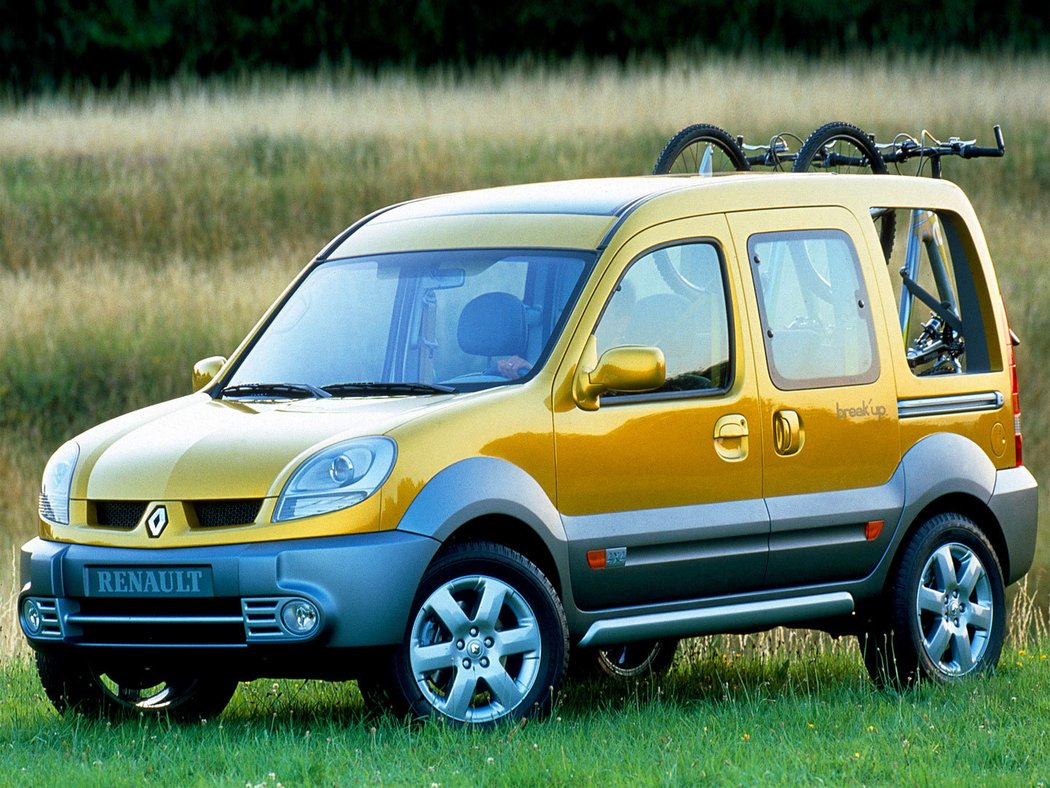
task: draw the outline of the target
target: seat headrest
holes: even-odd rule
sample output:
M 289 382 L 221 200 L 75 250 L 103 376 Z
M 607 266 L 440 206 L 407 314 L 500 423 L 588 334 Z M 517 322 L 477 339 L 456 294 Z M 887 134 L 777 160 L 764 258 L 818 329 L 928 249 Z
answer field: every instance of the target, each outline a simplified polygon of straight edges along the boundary
M 465 353 L 487 357 L 519 355 L 524 354 L 526 342 L 526 318 L 524 306 L 520 299 L 507 292 L 491 292 L 478 296 L 467 303 L 460 316 L 457 335 L 459 345 Z

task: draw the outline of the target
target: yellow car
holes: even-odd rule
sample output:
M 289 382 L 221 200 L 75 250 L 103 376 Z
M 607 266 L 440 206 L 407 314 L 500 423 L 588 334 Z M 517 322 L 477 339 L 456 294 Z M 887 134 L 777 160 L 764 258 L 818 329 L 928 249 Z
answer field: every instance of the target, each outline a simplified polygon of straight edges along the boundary
M 341 233 L 305 268 L 230 357 L 204 359 L 193 371 L 195 393 L 102 423 L 58 449 L 45 469 L 40 502 L 40 535 L 22 548 L 19 617 L 48 696 L 59 711 L 219 714 L 240 681 L 262 676 L 357 679 L 367 703 L 482 726 L 544 713 L 569 670 L 629 679 L 668 668 L 680 637 L 793 625 L 857 635 L 876 681 L 952 680 L 994 667 L 1005 637 L 1004 587 L 1027 573 L 1036 544 L 1037 484 L 1023 465 L 1012 335 L 980 227 L 963 193 L 950 183 L 899 176 L 777 175 L 605 179 L 516 186 L 421 199 L 379 211 Z M 898 260 L 885 260 L 876 223 L 895 211 Z

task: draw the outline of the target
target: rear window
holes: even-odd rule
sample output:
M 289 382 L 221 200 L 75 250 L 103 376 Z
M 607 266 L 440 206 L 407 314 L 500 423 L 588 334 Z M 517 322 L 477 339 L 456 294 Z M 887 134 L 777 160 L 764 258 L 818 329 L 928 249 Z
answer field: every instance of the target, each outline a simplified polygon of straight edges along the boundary
M 990 371 L 993 367 L 981 304 L 988 304 L 988 295 L 978 270 L 977 258 L 971 239 L 960 218 L 950 213 L 924 209 L 882 209 L 894 211 L 895 223 L 894 244 L 889 262 L 891 279 L 897 301 L 900 330 L 909 367 L 916 376 L 950 375 Z

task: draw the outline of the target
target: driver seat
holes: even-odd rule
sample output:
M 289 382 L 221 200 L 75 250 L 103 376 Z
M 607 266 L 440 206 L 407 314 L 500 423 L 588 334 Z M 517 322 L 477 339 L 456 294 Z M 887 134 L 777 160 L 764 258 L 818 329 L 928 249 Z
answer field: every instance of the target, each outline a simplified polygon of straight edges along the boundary
M 527 339 L 527 323 L 525 307 L 520 299 L 509 293 L 496 291 L 479 295 L 467 303 L 459 318 L 457 337 L 460 348 L 467 354 L 488 357 L 524 356 Z

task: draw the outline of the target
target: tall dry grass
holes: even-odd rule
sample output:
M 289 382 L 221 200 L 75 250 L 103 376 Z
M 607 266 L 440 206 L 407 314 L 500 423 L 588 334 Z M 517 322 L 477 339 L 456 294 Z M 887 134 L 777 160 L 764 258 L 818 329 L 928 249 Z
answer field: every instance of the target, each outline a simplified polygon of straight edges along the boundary
M 1046 88 L 1047 58 L 922 60 L 878 57 L 845 61 L 674 59 L 667 64 L 585 65 L 423 75 L 389 72 L 372 78 L 348 70 L 229 83 L 178 83 L 128 95 L 87 94 L 0 106 L 0 546 L 5 556 L 34 532 L 37 482 L 46 456 L 62 439 L 108 416 L 187 391 L 191 364 L 202 356 L 229 352 L 294 273 L 330 236 L 375 207 L 420 195 L 518 181 L 647 172 L 668 135 L 688 123 L 707 120 L 757 141 L 785 128 L 803 134 L 830 119 L 848 119 L 884 137 L 901 130 L 989 137 L 994 121 L 1006 130 L 1008 154 L 1004 161 L 949 162 L 944 170 L 969 193 L 984 224 L 1015 330 L 1021 335 L 1020 362 L 1026 461 L 1044 484 L 1050 463 L 1050 383 L 1042 365 L 1050 359 L 1050 280 L 1043 271 L 1050 240 L 1050 92 Z M 1036 610 L 1047 611 L 1050 528 L 1044 513 L 1039 545 Z M 0 599 L 15 582 L 0 565 Z
M 606 63 L 483 69 L 465 74 L 451 70 L 419 75 L 393 70 L 374 76 L 344 68 L 298 77 L 269 75 L 236 83 L 183 81 L 128 95 L 79 94 L 75 99 L 42 98 L 25 103 L 0 117 L 0 155 L 94 154 L 132 151 L 155 156 L 205 148 L 223 148 L 237 140 L 258 134 L 328 144 L 370 137 L 437 141 L 490 139 L 505 142 L 544 139 L 556 141 L 598 135 L 633 137 L 644 131 L 665 134 L 699 117 L 753 136 L 784 128 L 801 132 L 826 119 L 845 117 L 884 135 L 905 128 L 989 127 L 994 122 L 1045 124 L 1050 114 L 1050 94 L 1045 89 L 1048 66 L 1046 56 L 929 58 L 875 55 L 842 60 L 814 60 L 785 56 L 768 59 L 680 55 L 663 62 Z

